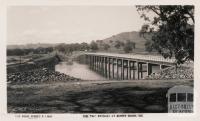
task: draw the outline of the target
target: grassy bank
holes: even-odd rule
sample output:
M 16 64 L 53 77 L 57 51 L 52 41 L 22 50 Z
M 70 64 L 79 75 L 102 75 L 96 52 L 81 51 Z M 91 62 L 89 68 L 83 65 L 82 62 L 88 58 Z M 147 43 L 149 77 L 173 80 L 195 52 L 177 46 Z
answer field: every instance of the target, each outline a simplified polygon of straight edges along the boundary
M 8 112 L 11 113 L 151 113 L 155 112 L 162 113 L 167 112 L 167 101 L 166 94 L 168 89 L 176 85 L 186 85 L 193 86 L 193 80 L 133 80 L 131 81 L 87 81 L 69 82 L 65 83 L 61 82 L 57 82 L 48 84 L 26 84 L 8 85 Z

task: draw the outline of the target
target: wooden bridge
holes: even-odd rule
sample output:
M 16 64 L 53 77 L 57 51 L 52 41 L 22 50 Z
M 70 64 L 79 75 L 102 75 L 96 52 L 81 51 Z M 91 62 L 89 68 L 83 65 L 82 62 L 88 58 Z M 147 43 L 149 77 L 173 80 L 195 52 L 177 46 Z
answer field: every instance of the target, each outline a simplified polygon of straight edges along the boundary
M 128 80 L 133 79 L 139 79 L 144 77 L 144 73 L 147 75 L 145 76 L 152 74 L 156 69 L 153 68 L 157 68 L 161 69 L 175 65 L 175 59 L 165 59 L 165 58 L 161 56 L 145 55 L 141 55 L 137 54 L 133 55 L 128 54 L 124 54 L 104 53 L 85 53 L 86 58 L 86 62 L 89 64 L 90 68 L 94 70 L 104 76 L 110 79 Z

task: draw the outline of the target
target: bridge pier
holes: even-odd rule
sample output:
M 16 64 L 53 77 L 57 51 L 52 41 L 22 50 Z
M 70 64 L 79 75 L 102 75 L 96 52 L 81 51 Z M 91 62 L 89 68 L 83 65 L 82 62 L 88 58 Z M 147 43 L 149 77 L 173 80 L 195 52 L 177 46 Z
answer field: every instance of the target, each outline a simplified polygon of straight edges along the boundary
M 100 73 L 101 62 L 100 57 L 99 55 L 98 57 L 98 72 Z
M 110 65 L 111 67 L 111 58 L 108 58 L 108 76 L 110 80 L 111 76 L 110 72 L 111 74 L 111 72 L 110 68 L 111 70 Z
M 96 61 L 96 71 L 98 71 L 98 56 L 95 56 L 96 59 L 95 63 Z
M 104 67 L 103 69 L 104 65 L 104 60 L 102 56 L 101 59 L 101 73 L 103 76 L 104 71 Z
M 112 78 L 115 79 L 115 68 L 116 62 L 116 58 L 113 58 L 112 65 Z
M 137 79 L 139 79 L 140 75 L 139 76 L 140 68 L 140 63 L 138 62 L 136 62 L 137 66 Z
M 143 76 L 144 74 L 143 73 L 148 71 L 146 70 L 144 70 L 143 65 L 143 64 L 147 64 L 143 62 L 137 62 L 137 72 L 138 78 L 136 79 L 141 79 L 145 76 Z M 147 65 L 148 67 L 148 64 Z
M 93 64 L 92 60 L 92 56 L 89 56 L 89 60 L 91 70 L 92 68 L 92 62 Z
M 122 65 L 122 61 L 119 59 L 117 59 L 117 79 L 119 79 L 122 77 L 119 78 L 119 69 Z
M 135 79 L 135 62 L 133 61 L 129 61 L 129 79 Z M 133 75 L 133 76 L 132 77 L 132 75 Z
M 152 71 L 152 64 L 151 63 L 147 63 L 147 75 L 151 75 Z
M 128 64 L 128 60 L 123 60 L 123 79 L 129 79 L 128 78 L 128 71 L 129 73 Z M 124 73 L 125 72 L 127 73 Z M 126 75 L 125 76 L 125 74 L 126 74 Z M 125 77 L 126 77 L 127 78 L 125 78 Z
M 121 79 L 124 80 L 124 61 L 125 60 L 121 59 L 122 63 L 121 70 Z
M 98 65 L 99 67 L 99 63 L 98 59 L 99 59 L 97 55 L 96 58 L 96 70 L 98 73 L 98 67 L 99 69 Z
M 99 57 L 95 56 L 95 71 L 98 71 L 98 58 Z
M 99 60 L 98 59 L 99 63 L 98 67 L 99 65 L 98 70 L 99 74 L 101 71 L 101 58 L 102 57 L 98 56 Z
M 105 71 L 104 74 L 106 78 L 107 76 L 107 57 L 104 57 L 104 64 L 105 62 L 104 67 Z
M 95 70 L 95 56 L 92 56 L 92 60 L 93 58 L 92 63 L 92 69 Z

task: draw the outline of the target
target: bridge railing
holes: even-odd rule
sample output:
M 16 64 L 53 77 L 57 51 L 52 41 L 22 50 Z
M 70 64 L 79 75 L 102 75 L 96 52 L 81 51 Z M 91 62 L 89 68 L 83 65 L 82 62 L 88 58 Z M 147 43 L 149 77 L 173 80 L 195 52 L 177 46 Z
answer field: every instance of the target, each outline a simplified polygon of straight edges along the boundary
M 141 60 L 148 61 L 163 62 L 171 63 L 175 63 L 175 59 L 173 57 L 172 59 L 161 57 L 163 56 L 149 55 L 141 55 L 137 54 L 133 55 L 123 54 L 115 54 L 111 53 L 113 54 L 109 53 L 85 53 L 87 54 L 99 56 L 107 56 L 112 57 L 127 58 L 131 58 Z

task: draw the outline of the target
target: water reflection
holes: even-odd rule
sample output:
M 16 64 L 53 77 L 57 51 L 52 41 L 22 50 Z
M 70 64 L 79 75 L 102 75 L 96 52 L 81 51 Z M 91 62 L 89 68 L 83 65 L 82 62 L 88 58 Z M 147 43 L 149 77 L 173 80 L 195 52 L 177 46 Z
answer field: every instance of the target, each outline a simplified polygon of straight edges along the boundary
M 76 63 L 78 62 L 73 62 L 73 64 L 67 64 L 67 62 L 61 62 L 55 66 L 55 70 L 59 72 L 64 73 L 71 76 L 87 80 L 107 80 L 106 78 L 95 72 L 89 69 L 88 65 L 82 64 Z

